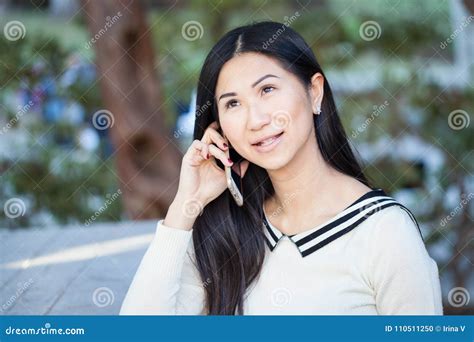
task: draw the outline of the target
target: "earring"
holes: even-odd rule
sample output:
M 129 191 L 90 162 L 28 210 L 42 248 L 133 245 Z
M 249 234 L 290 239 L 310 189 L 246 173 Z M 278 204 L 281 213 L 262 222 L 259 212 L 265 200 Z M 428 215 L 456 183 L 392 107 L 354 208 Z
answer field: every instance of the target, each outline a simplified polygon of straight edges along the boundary
M 317 110 L 315 114 L 318 115 L 322 114 L 321 113 L 321 108 L 318 104 Z

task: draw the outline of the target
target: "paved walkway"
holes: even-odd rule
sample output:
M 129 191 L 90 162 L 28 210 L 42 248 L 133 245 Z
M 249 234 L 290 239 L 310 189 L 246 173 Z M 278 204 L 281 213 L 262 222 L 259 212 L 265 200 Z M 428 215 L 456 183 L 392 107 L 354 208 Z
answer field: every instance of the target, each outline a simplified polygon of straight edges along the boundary
M 23 230 L 10 230 L 0 229 L 0 315 L 115 315 L 119 313 L 121 304 L 138 266 L 154 234 L 157 220 L 149 221 L 96 224 L 88 227 L 76 226 L 45 228 L 31 228 Z M 472 306 L 459 308 L 445 307 L 446 313 L 455 314 L 472 314 L 473 309 Z M 453 286 L 448 274 L 441 278 L 444 297 Z M 446 248 L 432 248 L 432 255 L 437 255 L 441 260 L 440 253 L 436 253 L 437 249 L 446 252 Z M 472 281 L 469 293 L 474 293 Z
M 152 238 L 157 221 L 143 221 L 141 222 L 125 222 L 109 224 L 98 224 L 87 227 L 82 226 L 55 228 L 34 228 L 16 231 L 0 230 L 0 315 L 93 315 L 118 314 L 123 299 L 141 259 Z

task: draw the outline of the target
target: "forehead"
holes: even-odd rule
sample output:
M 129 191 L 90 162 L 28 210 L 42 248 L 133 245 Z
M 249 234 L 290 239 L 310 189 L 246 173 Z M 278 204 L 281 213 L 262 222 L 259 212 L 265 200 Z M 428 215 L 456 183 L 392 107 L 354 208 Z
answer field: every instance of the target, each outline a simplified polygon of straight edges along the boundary
M 235 91 L 239 88 L 244 87 L 250 87 L 258 78 L 267 74 L 273 74 L 281 77 L 287 72 L 275 59 L 262 54 L 250 52 L 235 56 L 224 64 L 219 75 L 216 87 L 216 96 L 226 91 Z

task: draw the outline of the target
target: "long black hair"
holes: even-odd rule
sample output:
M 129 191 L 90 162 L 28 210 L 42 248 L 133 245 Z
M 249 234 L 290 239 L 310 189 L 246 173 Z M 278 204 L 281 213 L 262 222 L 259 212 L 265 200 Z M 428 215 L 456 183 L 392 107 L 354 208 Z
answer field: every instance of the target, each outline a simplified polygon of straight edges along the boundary
M 244 203 L 242 207 L 237 206 L 227 190 L 204 208 L 202 215 L 197 218 L 193 226 L 193 240 L 195 248 L 196 266 L 203 282 L 206 294 L 206 312 L 212 315 L 228 315 L 243 314 L 243 304 L 247 289 L 260 273 L 266 253 L 265 238 L 263 231 L 263 202 L 274 194 L 274 189 L 265 169 L 251 163 L 243 180 L 243 191 Z M 300 35 L 284 24 L 273 22 L 260 22 L 231 30 L 220 39 L 207 56 L 200 74 L 197 95 L 196 117 L 194 131 L 194 139 L 201 139 L 206 128 L 214 121 L 219 121 L 215 95 L 216 84 L 223 65 L 237 54 L 248 52 L 260 53 L 275 59 L 287 70 L 292 73 L 309 89 L 312 76 L 316 73 L 324 74 L 311 49 Z M 324 95 L 321 106 L 322 115 L 313 115 L 317 144 L 323 158 L 331 167 L 368 185 L 370 185 L 352 151 L 337 112 L 332 93 L 327 80 L 324 76 Z

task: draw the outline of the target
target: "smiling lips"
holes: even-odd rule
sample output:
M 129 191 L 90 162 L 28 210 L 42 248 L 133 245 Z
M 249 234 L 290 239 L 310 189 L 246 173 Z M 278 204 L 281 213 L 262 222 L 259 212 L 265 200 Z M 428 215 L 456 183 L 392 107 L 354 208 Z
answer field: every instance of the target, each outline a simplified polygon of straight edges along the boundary
M 279 134 L 264 138 L 263 140 L 258 141 L 251 145 L 259 152 L 268 152 L 274 149 L 278 144 L 281 140 L 281 138 L 284 132 L 279 133 Z
M 266 138 L 261 139 L 254 143 L 252 143 L 252 145 L 257 146 L 265 146 L 271 144 L 274 140 L 279 138 L 283 133 L 284 132 L 280 132 L 279 134 L 273 135 L 269 137 L 264 137 Z

